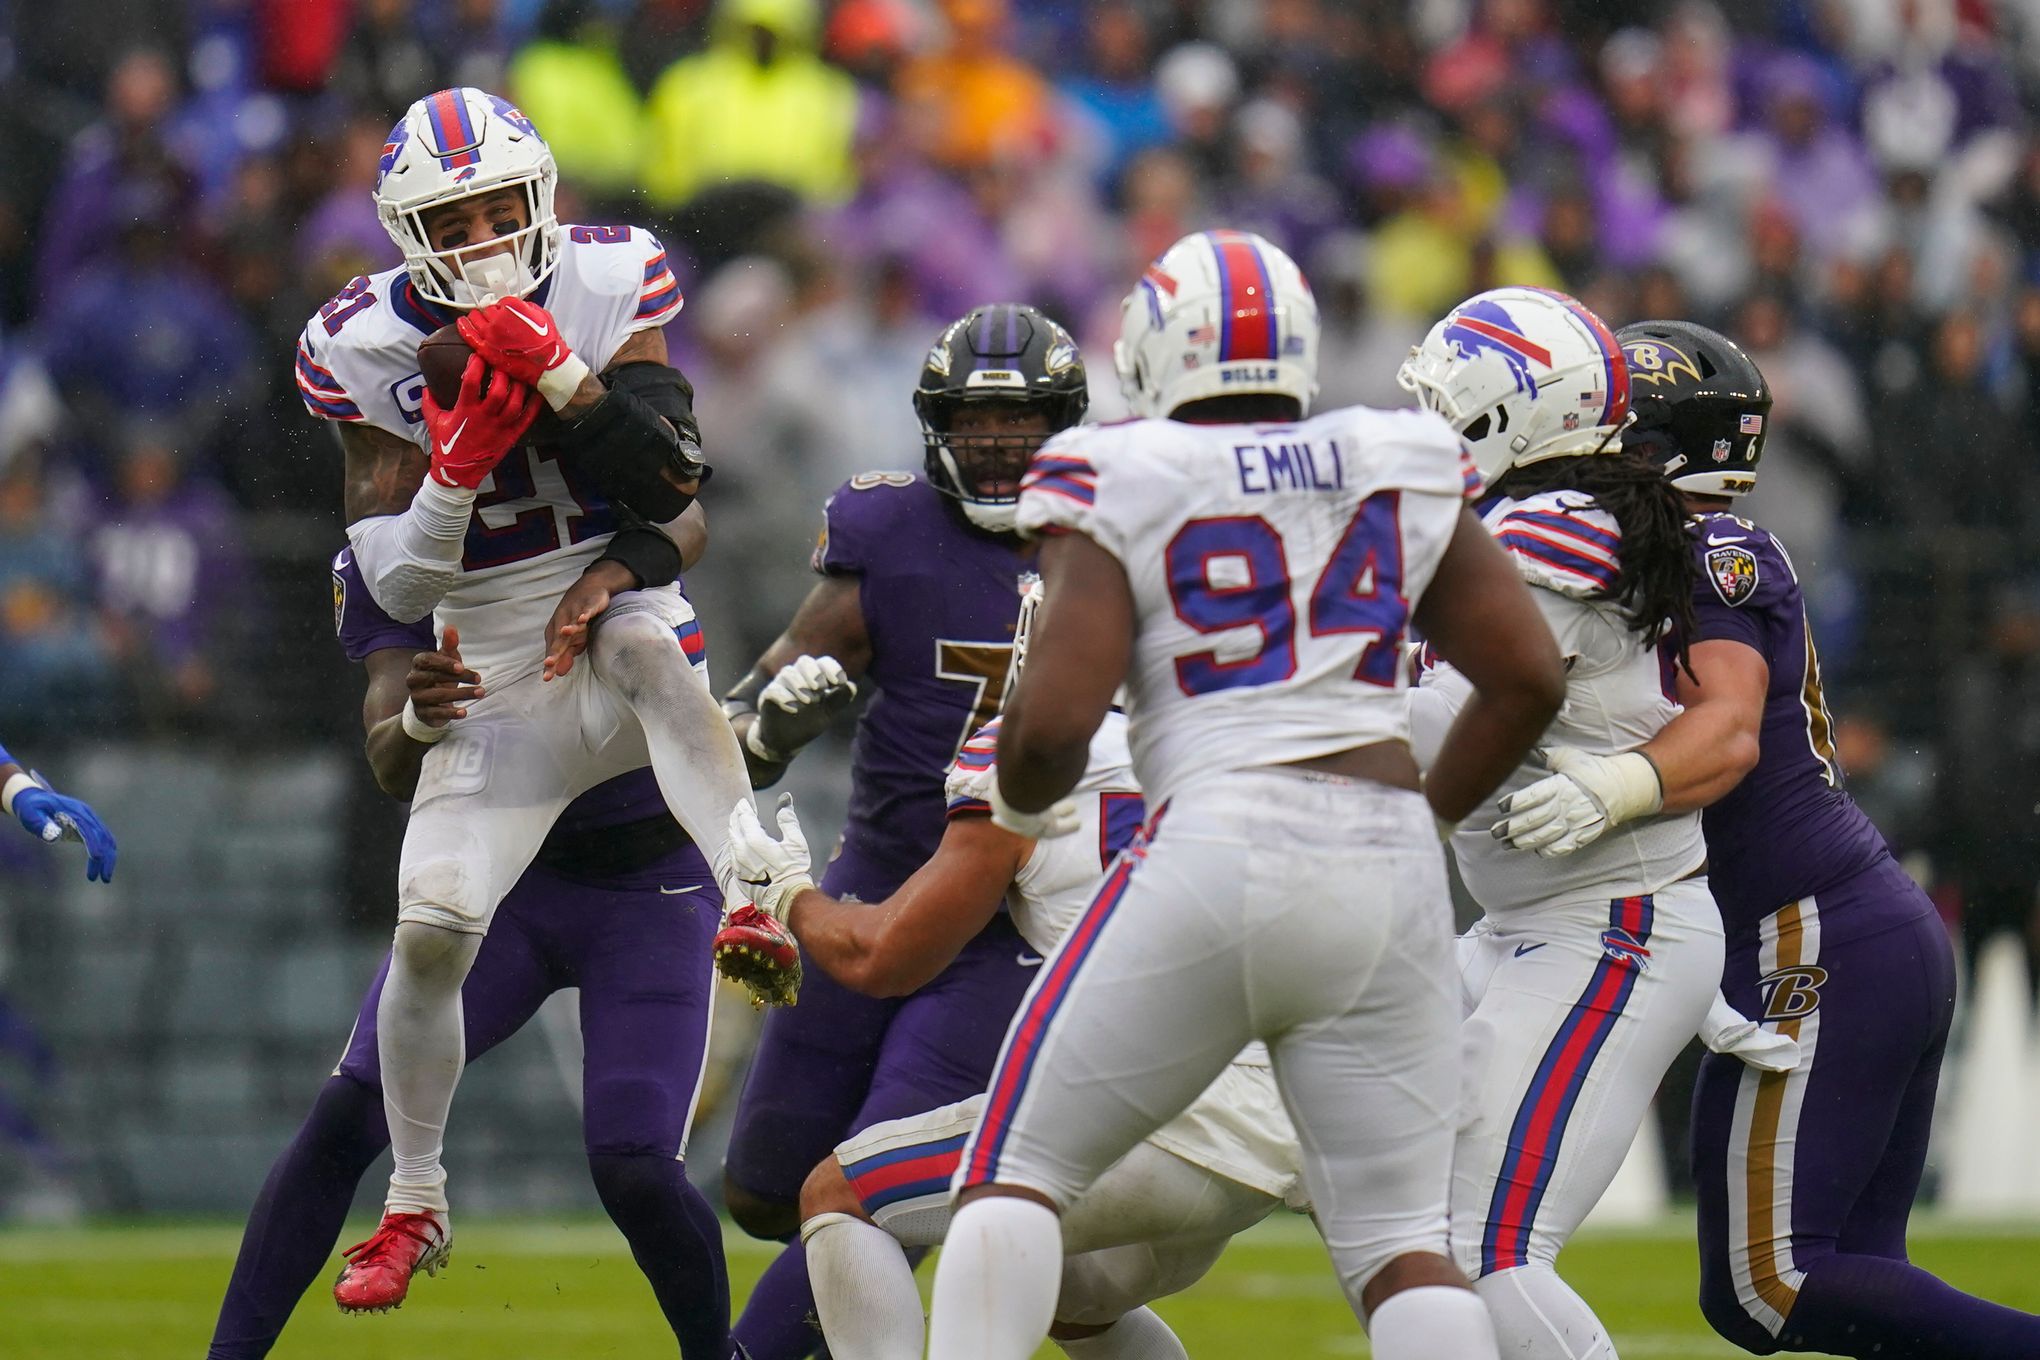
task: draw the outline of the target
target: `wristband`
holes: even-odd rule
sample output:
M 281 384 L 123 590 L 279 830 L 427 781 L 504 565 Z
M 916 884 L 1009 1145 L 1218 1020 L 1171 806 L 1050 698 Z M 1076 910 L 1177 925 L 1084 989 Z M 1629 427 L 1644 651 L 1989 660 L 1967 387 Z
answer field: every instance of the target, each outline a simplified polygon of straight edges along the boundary
M 0 811 L 11 817 L 16 797 L 25 789 L 42 787 L 35 779 L 25 772 L 17 771 L 0 788 Z
M 571 401 L 582 383 L 591 373 L 589 366 L 577 355 L 570 352 L 559 365 L 540 374 L 534 386 L 556 414 Z
M 443 740 L 451 730 L 451 724 L 435 727 L 426 724 L 418 717 L 413 703 L 408 697 L 401 713 L 401 726 L 407 736 L 423 744 L 431 745 Z

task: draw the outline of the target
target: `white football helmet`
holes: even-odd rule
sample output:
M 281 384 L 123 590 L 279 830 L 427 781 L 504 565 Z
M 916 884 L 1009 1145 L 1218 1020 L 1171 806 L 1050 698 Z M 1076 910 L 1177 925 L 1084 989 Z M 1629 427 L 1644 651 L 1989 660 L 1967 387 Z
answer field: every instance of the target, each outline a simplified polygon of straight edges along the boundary
M 557 170 L 553 155 L 530 121 L 505 99 L 470 86 L 439 91 L 413 103 L 392 130 L 383 149 L 374 197 L 380 220 L 400 250 L 416 288 L 426 299 L 446 307 L 471 308 L 497 298 L 528 295 L 551 273 L 559 258 L 559 230 L 554 207 Z M 424 212 L 445 203 L 506 188 L 523 189 L 528 223 L 523 230 L 453 251 L 436 252 L 424 229 Z M 464 260 L 479 245 L 494 247 L 507 240 L 514 242 L 514 251 Z
M 1294 397 L 1307 415 L 1318 388 L 1319 317 L 1308 283 L 1294 262 L 1281 250 L 1255 233 L 1221 230 L 1186 235 L 1149 266 L 1122 305 L 1122 333 L 1113 353 L 1124 396 L 1135 415 L 1166 417 L 1186 403 L 1223 395 L 1273 394 Z
M 1508 287 L 1485 291 L 1462 302 L 1436 324 L 1400 367 L 1396 380 L 1426 408 L 1442 415 L 1463 438 L 1486 484 L 1516 466 L 1563 456 L 1621 452 L 1619 433 L 1630 418 L 1629 380 L 1625 357 L 1604 322 L 1572 297 L 1540 288 Z

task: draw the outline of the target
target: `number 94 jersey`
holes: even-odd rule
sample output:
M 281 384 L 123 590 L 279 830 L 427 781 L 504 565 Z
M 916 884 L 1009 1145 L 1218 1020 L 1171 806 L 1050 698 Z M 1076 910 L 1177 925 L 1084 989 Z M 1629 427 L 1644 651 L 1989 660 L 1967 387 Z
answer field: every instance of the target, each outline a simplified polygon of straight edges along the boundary
M 1456 434 L 1435 414 L 1355 407 L 1288 424 L 1202 425 L 1154 419 L 1069 429 L 1043 445 L 1023 481 L 1018 517 L 1022 532 L 1082 531 L 1119 560 L 1128 575 L 1139 617 L 1129 691 L 1134 766 L 1154 807 L 1200 776 L 1315 757 L 1378 740 L 1408 740 L 1401 643 L 1412 611 L 1435 571 L 1477 478 Z
M 561 593 L 600 552 L 616 525 L 608 503 L 555 455 L 526 441 L 508 454 L 480 489 L 470 518 L 460 578 L 437 612 L 441 628 L 450 621 L 461 627 L 464 657 L 496 685 L 539 666 L 544 622 Z M 309 320 L 296 346 L 294 378 L 310 414 L 333 422 L 371 426 L 430 448 L 422 409 L 424 386 L 417 358 L 418 343 L 458 315 L 424 301 L 402 267 L 354 280 Z M 663 326 L 679 312 L 683 300 L 658 239 L 640 228 L 564 226 L 558 266 L 531 297 L 552 314 L 566 342 L 599 373 L 631 334 Z

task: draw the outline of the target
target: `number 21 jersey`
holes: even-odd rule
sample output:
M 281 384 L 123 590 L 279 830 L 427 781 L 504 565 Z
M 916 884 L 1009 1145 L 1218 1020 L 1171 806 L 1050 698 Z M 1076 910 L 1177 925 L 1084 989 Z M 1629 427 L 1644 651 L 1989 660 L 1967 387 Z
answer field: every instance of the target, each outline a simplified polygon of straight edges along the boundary
M 1202 775 L 1305 759 L 1376 741 L 1409 739 L 1400 640 L 1448 545 L 1475 475 L 1457 437 L 1436 415 L 1355 407 L 1288 424 L 1202 425 L 1155 419 L 1067 430 L 1042 447 L 1024 478 L 1018 516 L 1022 532 L 1082 531 L 1120 561 L 1133 591 L 1138 625 L 1129 686 L 1133 765 L 1153 807 Z
M 459 625 L 464 659 L 497 687 L 540 666 L 545 621 L 563 592 L 599 553 L 617 526 L 607 501 L 580 480 L 566 462 L 527 440 L 506 455 L 476 496 L 465 541 L 461 576 L 435 612 L 437 626 Z M 416 346 L 459 314 L 422 299 L 403 267 L 354 280 L 310 319 L 295 349 L 296 383 L 310 413 L 325 420 L 371 426 L 429 448 Z M 563 226 L 558 266 L 530 297 L 551 313 L 568 345 L 599 373 L 634 332 L 662 327 L 678 313 L 683 300 L 657 238 L 634 227 Z

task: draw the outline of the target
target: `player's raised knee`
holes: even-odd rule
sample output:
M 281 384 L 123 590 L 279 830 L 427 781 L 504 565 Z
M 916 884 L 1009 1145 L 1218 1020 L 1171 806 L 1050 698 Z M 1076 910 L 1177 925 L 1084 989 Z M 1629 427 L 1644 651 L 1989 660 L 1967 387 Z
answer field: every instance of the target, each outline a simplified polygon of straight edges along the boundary
M 1776 1337 L 1750 1315 L 1740 1299 L 1727 1262 L 1711 1263 L 1703 1254 L 1699 1295 L 1700 1310 L 1711 1327 L 1722 1337 L 1740 1348 L 1753 1354 L 1766 1355 L 1777 1353 L 1782 1348 Z
M 659 618 L 644 612 L 629 612 L 604 618 L 590 642 L 591 660 L 600 673 L 628 698 L 662 672 L 683 670 L 687 664 L 674 632 Z
M 479 941 L 479 936 L 424 922 L 406 920 L 400 922 L 395 933 L 392 950 L 394 960 L 414 978 L 427 979 L 444 975 L 453 977 L 456 982 L 464 975 Z
M 435 928 L 442 932 L 480 931 L 490 909 L 465 857 L 447 854 L 404 866 L 399 876 L 398 891 L 400 938 L 403 926 L 412 925 Z
M 796 1234 L 800 1225 L 799 1204 L 770 1199 L 755 1194 L 726 1179 L 724 1185 L 724 1201 L 732 1219 L 746 1234 L 762 1240 L 785 1241 Z

